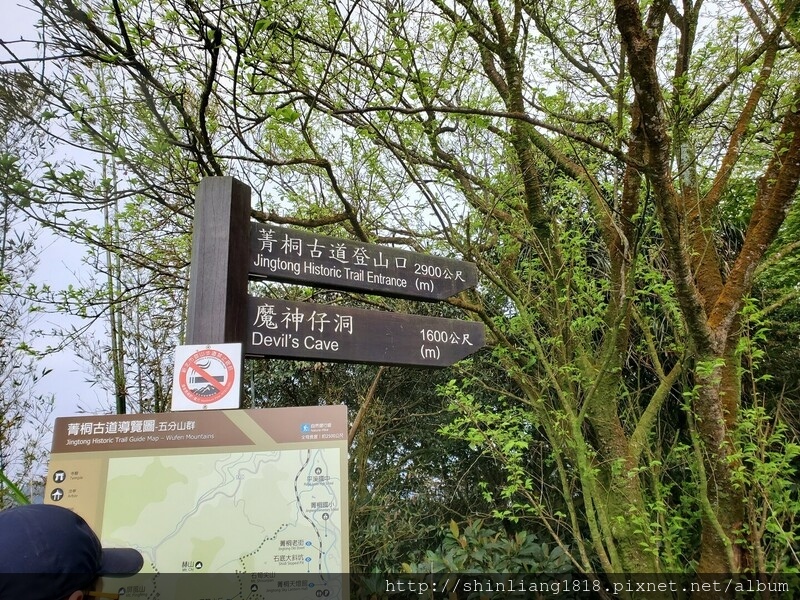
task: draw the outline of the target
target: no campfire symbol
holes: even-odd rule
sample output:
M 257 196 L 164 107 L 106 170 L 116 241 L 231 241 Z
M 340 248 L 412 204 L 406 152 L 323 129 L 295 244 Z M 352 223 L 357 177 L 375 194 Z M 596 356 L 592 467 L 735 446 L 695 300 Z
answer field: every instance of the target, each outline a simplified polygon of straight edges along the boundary
M 239 408 L 238 371 L 241 364 L 241 344 L 222 344 L 215 346 L 180 346 L 176 351 L 176 370 L 173 387 L 173 410 L 188 410 L 212 408 Z

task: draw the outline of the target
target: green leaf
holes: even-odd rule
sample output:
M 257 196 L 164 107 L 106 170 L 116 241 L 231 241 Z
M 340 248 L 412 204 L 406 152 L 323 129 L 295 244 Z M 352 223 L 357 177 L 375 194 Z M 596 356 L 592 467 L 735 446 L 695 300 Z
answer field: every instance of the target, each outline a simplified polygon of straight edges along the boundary
M 450 531 L 452 535 L 455 539 L 458 539 L 460 535 L 459 528 L 458 524 L 453 520 L 451 519 L 449 527 L 450 527 Z

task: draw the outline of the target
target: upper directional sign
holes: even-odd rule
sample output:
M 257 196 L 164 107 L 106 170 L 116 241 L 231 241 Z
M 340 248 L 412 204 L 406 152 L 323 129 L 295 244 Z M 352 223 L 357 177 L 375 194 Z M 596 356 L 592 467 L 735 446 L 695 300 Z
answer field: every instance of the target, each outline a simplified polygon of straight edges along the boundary
M 251 356 L 267 356 L 305 360 L 340 361 L 395 365 L 442 367 L 449 366 L 482 348 L 485 342 L 484 324 L 478 322 L 377 311 L 266 298 L 249 297 L 248 302 L 249 331 L 244 354 Z
M 462 291 L 476 286 L 478 278 L 477 267 L 472 263 L 377 245 L 318 235 L 304 231 L 252 223 L 249 274 L 255 277 L 300 284 L 422 300 L 443 300 Z

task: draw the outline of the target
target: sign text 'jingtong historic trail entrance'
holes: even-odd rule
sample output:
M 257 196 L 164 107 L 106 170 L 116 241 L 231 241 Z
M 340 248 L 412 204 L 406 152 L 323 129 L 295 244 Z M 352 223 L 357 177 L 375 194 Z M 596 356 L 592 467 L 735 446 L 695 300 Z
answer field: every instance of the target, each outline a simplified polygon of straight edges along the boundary
M 249 275 L 259 278 L 343 290 L 348 290 L 420 300 L 442 300 L 477 285 L 477 268 L 473 263 L 378 245 L 320 235 L 299 230 L 251 223 Z

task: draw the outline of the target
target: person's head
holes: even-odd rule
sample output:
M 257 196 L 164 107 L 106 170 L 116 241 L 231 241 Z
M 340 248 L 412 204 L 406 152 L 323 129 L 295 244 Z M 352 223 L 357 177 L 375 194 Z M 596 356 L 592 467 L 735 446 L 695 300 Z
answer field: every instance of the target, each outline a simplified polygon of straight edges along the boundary
M 93 589 L 100 576 L 123 576 L 135 574 L 143 567 L 143 557 L 137 550 L 129 548 L 102 548 L 99 540 L 85 520 L 71 510 L 53 505 L 27 505 L 0 511 L 0 600 L 80 600 L 86 591 Z

